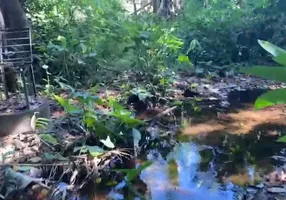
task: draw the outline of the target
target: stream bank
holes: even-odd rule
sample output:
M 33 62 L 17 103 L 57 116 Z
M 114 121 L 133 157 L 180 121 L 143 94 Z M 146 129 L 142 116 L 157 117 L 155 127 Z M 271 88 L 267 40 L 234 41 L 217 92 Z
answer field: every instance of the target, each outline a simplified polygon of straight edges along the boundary
M 284 186 L 284 166 L 286 154 L 285 145 L 276 141 L 284 134 L 286 119 L 284 104 L 257 111 L 253 109 L 253 103 L 257 97 L 265 91 L 275 88 L 286 87 L 282 84 L 244 76 L 238 76 L 230 78 L 211 80 L 180 76 L 174 81 L 172 87 L 168 88 L 165 96 L 161 95 L 159 99 L 164 99 L 165 104 L 159 103 L 152 107 L 145 105 L 145 110 L 138 112 L 137 117 L 145 121 L 147 125 L 141 127 L 142 139 L 139 144 L 141 150 L 139 159 L 124 159 L 125 164 L 120 168 L 133 168 L 147 161 L 152 161 L 152 165 L 143 170 L 139 178 L 132 181 L 133 190 L 127 187 L 122 175 L 118 176 L 108 172 L 109 168 L 115 167 L 119 155 L 127 156 L 120 149 L 105 154 L 97 159 L 76 155 L 71 156 L 75 167 L 85 166 L 88 162 L 91 166 L 100 163 L 96 170 L 107 171 L 107 176 L 101 178 L 101 185 L 95 188 L 89 188 L 88 192 L 95 192 L 94 199 L 134 199 L 141 195 L 134 193 L 134 188 L 148 199 L 193 199 L 220 199 L 224 200 L 237 199 L 278 199 L 286 193 Z M 47 161 L 54 171 L 54 164 L 70 167 L 66 154 L 59 154 L 60 145 L 51 146 L 41 142 L 37 134 L 21 135 L 11 138 L 0 138 L 3 142 L 2 152 L 6 152 L 3 169 L 7 166 L 22 166 L 14 169 L 30 174 L 36 167 Z M 53 126 L 51 131 L 60 138 L 65 152 L 69 152 L 69 145 L 82 140 L 82 129 L 71 127 L 69 123 L 74 119 L 67 119 L 64 112 L 59 108 L 53 111 Z M 104 97 L 112 95 L 117 98 L 126 91 L 104 89 L 98 96 Z M 30 163 L 29 167 L 20 163 Z M 92 141 L 88 141 L 88 145 L 93 145 Z M 87 197 L 77 197 L 83 200 Z M 9 154 L 9 151 L 18 153 Z M 125 79 L 119 79 L 124 83 Z M 29 143 L 33 140 L 33 145 Z

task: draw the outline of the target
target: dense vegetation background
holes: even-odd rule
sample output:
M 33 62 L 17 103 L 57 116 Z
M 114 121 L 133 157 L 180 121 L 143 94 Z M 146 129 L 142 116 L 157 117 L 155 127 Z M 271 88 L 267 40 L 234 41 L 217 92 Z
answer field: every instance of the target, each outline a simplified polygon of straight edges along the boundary
M 285 12 L 286 2 L 274 0 L 237 0 L 190 0 L 182 2 L 180 9 L 171 9 L 169 14 L 160 13 L 160 7 L 152 12 L 141 10 L 132 14 L 124 9 L 125 2 L 114 0 L 48 0 L 27 0 L 25 6 L 34 30 L 33 40 L 36 44 L 35 49 L 35 64 L 39 66 L 45 65 L 49 66 L 49 72 L 58 77 L 64 77 L 68 83 L 74 86 L 91 86 L 99 82 L 106 81 L 124 71 L 129 70 L 143 73 L 148 77 L 157 81 L 167 76 L 171 71 L 180 69 L 199 74 L 216 76 L 217 75 L 232 75 L 236 64 L 262 64 L 271 62 L 267 53 L 258 46 L 257 39 L 267 40 L 281 47 L 286 45 L 283 35 L 285 35 Z M 38 68 L 39 78 L 42 79 L 45 73 L 39 73 L 40 66 Z
M 237 74 L 241 72 L 286 83 L 286 49 L 286 35 L 286 0 L 149 0 L 134 1 L 119 0 L 21 0 L 32 26 L 34 66 L 40 95 L 51 100 L 52 116 L 51 120 L 40 117 L 35 112 L 31 118 L 32 136 L 26 136 L 39 139 L 29 160 L 21 154 L 22 162 L 45 164 L 52 164 L 63 161 L 65 167 L 60 176 L 56 177 L 56 170 L 48 174 L 54 174 L 52 185 L 62 182 L 75 186 L 72 192 L 74 197 L 81 192 L 86 196 L 85 188 L 90 183 L 109 186 L 124 182 L 132 194 L 140 196 L 134 187 L 136 178 L 145 168 L 152 166 L 152 159 L 147 158 L 147 152 L 154 150 L 166 158 L 174 152 L 174 157 L 169 157 L 168 165 L 177 159 L 181 160 L 171 170 L 174 177 L 178 176 L 177 166 L 192 163 L 203 163 L 223 173 L 220 167 L 238 170 L 242 165 L 247 165 L 247 172 L 249 176 L 249 164 L 260 165 L 258 160 L 274 155 L 277 148 L 276 139 L 281 136 L 280 141 L 285 143 L 285 108 L 276 107 L 273 112 L 269 110 L 256 111 L 243 104 L 255 103 L 254 107 L 258 109 L 286 102 L 286 89 L 279 83 L 274 84 L 263 79 Z M 204 149 L 193 154 L 190 143 L 196 135 L 209 147 L 210 153 L 199 155 Z M 270 132 L 271 138 L 261 136 L 260 128 L 263 132 L 269 124 L 277 133 Z M 227 161 L 216 159 L 222 164 L 213 164 L 219 152 L 227 152 L 222 154 Z M 283 186 L 277 193 L 285 193 L 285 174 L 281 173 Z M 22 147 L 30 147 L 31 140 L 23 139 Z M 45 199 L 53 189 L 45 192 Z M 203 159 L 196 161 L 195 154 Z M 61 176 L 68 172 L 66 180 Z M 136 169 L 140 159 L 141 166 Z M 121 173 L 126 174 L 124 181 Z M 282 157 L 285 165 L 285 153 Z M 3 160 L 8 156 L 2 154 Z M 142 194 L 148 193 L 143 189 Z

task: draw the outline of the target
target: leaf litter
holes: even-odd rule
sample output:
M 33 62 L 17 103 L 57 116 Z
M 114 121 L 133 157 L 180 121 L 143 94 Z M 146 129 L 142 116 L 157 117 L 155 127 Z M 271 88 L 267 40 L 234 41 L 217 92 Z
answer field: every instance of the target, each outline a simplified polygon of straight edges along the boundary
M 79 141 L 84 141 L 84 130 L 76 125 L 79 122 L 77 118 L 66 118 L 59 108 L 53 116 L 53 127 L 48 127 L 47 132 L 40 134 L 35 132 L 23 135 L 19 135 L 0 139 L 6 144 L 1 145 L 1 158 L 2 182 L 1 195 L 6 199 L 20 199 L 21 195 L 26 198 L 39 200 L 52 199 L 86 199 L 84 191 L 90 184 L 99 183 L 110 180 L 111 171 L 119 166 L 124 167 L 128 162 L 132 163 L 133 158 L 130 154 L 130 149 L 103 150 L 102 145 L 110 149 L 116 148 L 109 136 L 102 140 L 96 145 L 84 145 Z M 155 107 L 158 111 L 149 116 L 140 115 L 147 123 L 144 129 L 138 129 L 132 128 L 132 134 L 133 139 L 135 156 L 139 156 L 139 149 L 143 152 L 147 150 L 157 148 L 152 145 L 159 141 L 158 148 L 160 145 L 170 147 L 177 143 L 169 138 L 176 133 L 180 128 L 181 124 L 175 124 L 172 128 L 172 124 L 179 122 L 175 119 L 182 104 L 174 101 L 184 101 L 191 99 L 196 99 L 198 96 L 206 102 L 206 100 L 224 105 L 229 105 L 227 97 L 231 91 L 249 90 L 255 88 L 271 89 L 274 88 L 285 88 L 283 84 L 257 79 L 252 77 L 240 76 L 218 80 L 214 80 L 200 79 L 192 77 L 185 77 L 181 76 L 174 81 L 172 87 L 167 90 L 167 94 L 163 96 L 159 93 L 153 94 L 141 89 L 137 91 L 133 90 L 131 93 L 139 96 L 139 100 L 148 103 L 152 98 L 167 99 L 167 105 L 157 103 Z M 270 193 L 284 193 L 284 186 L 285 173 L 278 173 L 279 180 L 274 187 L 270 183 L 266 190 L 262 189 Z M 133 177 L 138 175 L 138 170 L 127 171 L 127 178 Z M 253 188 L 247 191 L 252 194 L 262 190 L 258 185 Z M 148 131 L 152 137 L 150 139 L 143 137 L 144 130 Z M 153 108 L 149 104 L 143 113 Z M 103 97 L 111 97 L 105 93 L 100 95 Z M 118 96 L 118 92 L 112 92 L 108 94 L 114 94 Z M 142 169 L 150 164 L 142 164 Z M 56 133 L 55 137 L 50 133 Z M 188 95 L 185 90 L 189 90 Z M 107 113 L 111 111 L 103 111 Z

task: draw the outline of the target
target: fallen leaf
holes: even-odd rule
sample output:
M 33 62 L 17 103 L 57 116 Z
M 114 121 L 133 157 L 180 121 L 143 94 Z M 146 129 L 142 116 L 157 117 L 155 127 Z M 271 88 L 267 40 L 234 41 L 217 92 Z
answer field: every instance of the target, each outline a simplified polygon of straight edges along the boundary
M 33 163 L 38 163 L 42 161 L 42 158 L 40 157 L 32 157 L 34 158 L 30 158 L 29 161 Z
M 55 145 L 59 144 L 56 138 L 49 134 L 40 134 L 40 138 L 46 142 L 48 142 L 50 144 Z
M 103 140 L 103 139 L 99 141 L 102 143 L 107 147 L 112 149 L 113 148 L 115 147 L 114 143 L 112 143 L 110 138 L 111 137 L 107 136 L 106 140 Z
M 89 152 L 93 157 L 97 157 L 98 156 L 105 152 L 104 149 L 100 148 L 102 147 L 96 146 L 90 146 L 86 145 L 86 146 L 79 147 L 75 147 L 73 151 L 74 153 L 81 150 L 81 153 L 86 153 L 88 150 Z

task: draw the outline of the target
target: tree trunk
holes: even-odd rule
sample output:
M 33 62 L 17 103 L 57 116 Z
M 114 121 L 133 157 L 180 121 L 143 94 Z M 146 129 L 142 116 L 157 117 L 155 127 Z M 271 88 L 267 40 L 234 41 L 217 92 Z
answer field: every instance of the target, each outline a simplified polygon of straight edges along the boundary
M 134 14 L 137 15 L 137 11 L 136 0 L 134 0 L 132 1 L 134 10 Z
M 158 0 L 152 0 L 153 13 L 156 14 L 158 10 Z
M 11 29 L 15 29 L 28 28 L 29 26 L 29 24 L 25 13 L 19 1 L 17 0 L 1 0 L 0 3 L 0 9 L 2 13 L 4 20 L 6 28 Z

